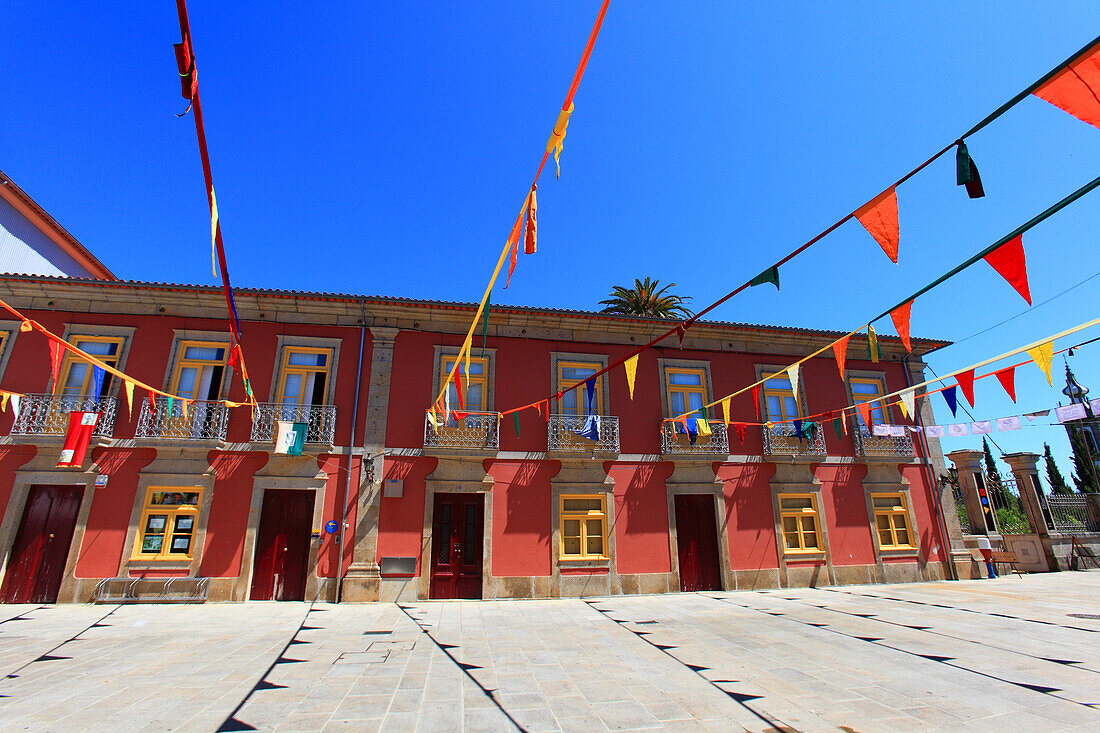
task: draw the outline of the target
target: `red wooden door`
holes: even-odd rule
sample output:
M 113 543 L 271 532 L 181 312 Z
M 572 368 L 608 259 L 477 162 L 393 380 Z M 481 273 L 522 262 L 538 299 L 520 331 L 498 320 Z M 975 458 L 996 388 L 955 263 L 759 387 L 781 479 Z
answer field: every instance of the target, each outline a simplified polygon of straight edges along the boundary
M 265 490 L 257 538 L 250 598 L 254 600 L 294 601 L 304 599 L 306 578 L 312 529 L 312 520 L 315 496 L 313 490 Z
M 9 560 L 7 573 L 0 591 L 0 603 L 54 603 L 57 599 L 81 501 L 83 490 L 78 486 L 41 485 L 31 488 Z
M 722 590 L 718 557 L 718 544 L 713 496 L 708 494 L 690 494 L 674 496 L 681 591 Z
M 483 494 L 450 494 L 436 493 L 435 498 L 433 520 L 430 597 L 443 599 L 462 598 L 472 599 L 481 598 L 482 578 Z

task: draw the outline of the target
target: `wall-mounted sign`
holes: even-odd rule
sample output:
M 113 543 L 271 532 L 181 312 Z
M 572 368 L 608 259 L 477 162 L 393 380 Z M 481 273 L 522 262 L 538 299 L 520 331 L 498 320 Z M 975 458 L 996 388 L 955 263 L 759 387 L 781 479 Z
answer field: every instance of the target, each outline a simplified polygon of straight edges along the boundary
M 383 497 L 388 498 L 401 498 L 403 495 L 403 480 L 399 479 L 388 479 L 384 481 L 383 490 Z
M 334 520 L 329 520 L 324 526 L 325 531 L 330 534 L 335 534 L 338 530 L 339 524 Z
M 107 486 L 108 482 L 108 475 L 104 474 L 100 474 L 95 477 L 94 484 L 95 488 L 103 488 Z

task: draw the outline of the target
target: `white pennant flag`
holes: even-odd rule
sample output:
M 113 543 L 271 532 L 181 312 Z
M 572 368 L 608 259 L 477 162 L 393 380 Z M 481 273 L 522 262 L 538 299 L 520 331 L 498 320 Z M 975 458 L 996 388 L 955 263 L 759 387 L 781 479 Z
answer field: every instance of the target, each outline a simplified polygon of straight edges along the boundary
M 914 390 L 909 390 L 900 394 L 901 400 L 901 405 L 906 417 L 912 418 L 916 418 L 915 403 L 916 394 Z
M 929 425 L 924 428 L 925 434 L 930 437 L 944 437 L 946 433 L 945 427 L 941 425 Z
M 992 432 L 991 420 L 986 420 L 984 421 L 975 421 L 970 423 L 971 433 L 973 435 L 984 435 Z
M 951 437 L 960 437 L 969 435 L 968 426 L 964 423 L 962 424 L 950 424 L 946 426 L 947 435 Z
M 799 380 L 799 364 L 794 364 L 786 369 L 786 371 L 792 390 L 795 401 L 798 402 L 799 398 L 798 390 Z
M 10 395 L 10 402 L 14 416 L 18 420 L 19 413 L 20 399 L 20 395 L 14 393 Z
M 998 431 L 1006 431 L 1021 430 L 1021 422 L 1019 416 L 996 418 L 996 427 Z

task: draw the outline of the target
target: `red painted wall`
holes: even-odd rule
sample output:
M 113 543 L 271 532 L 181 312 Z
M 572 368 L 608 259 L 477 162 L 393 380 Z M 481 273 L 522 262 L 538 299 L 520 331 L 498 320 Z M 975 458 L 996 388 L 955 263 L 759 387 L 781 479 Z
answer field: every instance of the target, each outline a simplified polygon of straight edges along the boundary
M 643 463 L 606 462 L 603 468 L 614 482 L 616 561 L 618 573 L 666 573 L 671 571 L 671 558 L 668 509 L 665 483 L 672 474 L 674 466 L 671 462 Z
M 377 554 L 379 561 L 383 557 L 417 557 L 417 575 L 421 573 L 421 544 L 425 514 L 425 477 L 435 469 L 438 462 L 435 458 L 394 456 L 384 458 L 383 480 L 403 480 L 402 497 L 380 498 L 380 506 Z
M 0 522 L 2 522 L 9 503 L 14 484 L 16 472 L 36 455 L 38 447 L 29 445 L 7 445 L 0 447 Z
M 775 531 L 775 522 L 771 499 L 771 490 L 769 482 L 775 471 L 774 464 L 725 464 L 715 463 L 714 468 L 717 478 L 722 481 L 725 504 L 725 520 L 729 549 L 731 569 L 736 570 L 779 567 Z
M 822 503 L 820 510 L 827 527 L 832 564 L 839 566 L 875 564 L 875 556 L 871 526 L 862 482 L 867 473 L 867 466 L 860 464 L 818 464 L 813 467 L 814 476 L 821 481 Z
M 948 561 L 949 543 L 945 543 L 940 520 L 932 491 L 934 490 L 928 483 L 926 471 L 916 464 L 902 467 L 902 475 L 910 484 L 910 494 L 917 526 L 913 529 L 919 537 L 921 556 L 931 561 L 935 560 Z M 939 552 L 933 555 L 932 548 L 939 546 Z
M 108 486 L 101 488 L 96 487 L 74 573 L 74 577 L 91 578 L 119 577 L 123 553 L 131 549 L 124 546 L 131 516 L 137 500 L 137 488 L 140 471 L 155 459 L 157 451 L 151 448 L 95 448 L 92 453 L 92 462 L 98 466 L 100 474 L 108 475 Z
M 268 453 L 254 452 L 229 452 L 211 451 L 207 457 L 216 475 L 212 500 L 207 522 L 206 541 L 198 575 L 205 577 L 237 577 L 240 573 L 242 564 L 243 542 L 246 531 L 252 496 L 254 474 L 266 464 L 269 457 Z
M 494 481 L 492 492 L 492 575 L 498 577 L 513 576 L 549 576 L 551 572 L 551 480 L 560 471 L 561 465 L 558 461 L 510 461 L 486 460 L 483 465 Z

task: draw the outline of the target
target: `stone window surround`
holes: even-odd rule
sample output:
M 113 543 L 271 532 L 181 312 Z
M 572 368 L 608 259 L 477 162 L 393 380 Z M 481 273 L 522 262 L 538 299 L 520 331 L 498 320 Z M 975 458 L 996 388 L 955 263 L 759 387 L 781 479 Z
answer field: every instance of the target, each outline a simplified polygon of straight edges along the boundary
M 331 349 L 331 357 L 326 378 L 325 405 L 334 405 L 337 367 L 339 361 L 340 349 L 343 339 L 279 334 L 277 342 L 276 356 L 269 391 L 269 403 L 275 403 L 278 398 L 278 392 L 286 347 L 301 348 Z
M 227 351 L 230 347 L 230 338 L 228 332 L 216 331 L 207 331 L 188 329 L 173 329 L 173 339 L 162 387 L 162 391 L 172 393 L 171 382 L 180 353 L 180 345 L 186 341 L 198 341 L 225 344 Z M 236 370 L 228 365 L 228 353 L 227 356 L 227 363 L 223 372 L 220 390 L 221 399 L 226 399 L 233 381 L 233 376 Z
M 7 364 L 11 354 L 16 337 L 20 334 L 20 322 L 8 320 L 0 320 L 0 331 L 5 331 L 7 334 L 3 344 L 2 352 L 0 352 L 0 378 L 5 373 Z
M 766 364 L 755 364 L 755 369 L 757 381 L 764 380 L 765 377 L 782 377 L 787 378 L 786 371 L 787 367 L 783 366 Z M 799 383 L 797 396 L 803 416 L 811 414 L 807 404 L 803 370 L 800 364 L 798 379 Z M 771 419 L 764 393 L 764 385 L 760 384 L 760 390 L 761 402 L 760 407 L 763 419 L 767 421 Z
M 868 521 L 872 536 L 875 553 L 878 560 L 889 558 L 919 558 L 920 554 L 919 538 L 910 487 L 904 483 L 897 486 L 888 488 L 880 485 L 865 488 L 864 494 L 868 515 Z M 905 498 L 907 519 L 909 526 L 910 539 L 915 543 L 913 548 L 881 548 L 872 498 L 872 494 L 902 494 Z
M 608 356 L 604 354 L 574 353 L 567 352 L 551 352 L 551 371 L 552 389 L 555 393 L 560 390 L 561 386 L 558 382 L 559 362 L 574 362 L 598 364 L 600 369 L 606 368 L 608 363 Z M 597 414 L 603 416 L 611 416 L 608 375 L 605 373 L 599 377 L 601 396 Z M 584 388 L 578 387 L 575 391 L 581 395 L 581 399 L 587 399 Z
M 207 525 L 214 491 L 215 475 L 210 473 L 200 475 L 169 473 L 143 473 L 138 478 L 130 520 L 124 542 L 119 577 L 128 577 L 132 571 L 153 570 L 183 570 L 190 577 L 197 577 L 206 541 Z M 194 536 L 192 557 L 188 560 L 159 560 L 134 558 L 134 551 L 140 536 L 140 522 L 145 506 L 145 499 L 150 487 L 162 487 L 181 490 L 200 489 L 202 494 Z
M 856 404 L 851 386 L 851 380 L 853 377 L 859 379 L 875 379 L 879 380 L 882 386 L 884 395 L 888 393 L 888 389 L 885 372 L 881 371 L 857 370 L 845 370 L 845 385 L 848 404 L 854 406 Z M 883 407 L 884 414 L 884 418 L 888 424 L 893 422 L 893 412 L 896 408 L 895 406 Z
M 460 351 L 460 346 L 453 346 L 435 345 L 433 357 L 433 373 L 431 394 L 425 404 L 426 408 L 431 406 L 432 402 L 440 393 L 440 374 L 442 361 L 445 356 L 457 356 Z M 487 390 L 485 412 L 495 412 L 495 379 L 496 349 L 485 348 L 485 356 L 487 371 Z M 471 358 L 475 355 L 471 346 Z M 452 405 L 452 409 L 457 409 L 458 405 Z M 480 348 L 475 356 L 480 356 Z
M 614 568 L 616 557 L 615 526 L 616 518 L 614 484 L 558 483 L 551 481 L 551 555 L 552 573 L 557 574 L 558 569 L 562 567 L 571 569 L 582 568 Z M 561 495 L 584 496 L 605 495 L 605 522 L 606 528 L 605 559 L 573 559 L 561 557 Z
M 831 555 L 828 528 L 821 484 L 816 482 L 808 485 L 785 485 L 772 487 L 772 501 L 777 547 L 780 561 L 785 568 L 786 563 L 806 561 L 830 563 Z M 779 499 L 781 495 L 807 495 L 812 495 L 815 501 L 817 530 L 822 546 L 818 552 L 787 552 L 782 523 L 782 517 Z
M 74 324 L 70 323 L 65 325 L 62 337 L 65 341 L 72 343 L 76 337 L 113 337 L 122 339 L 121 347 L 115 363 L 115 368 L 122 372 L 126 372 L 126 365 L 130 349 L 133 341 L 134 327 L 117 326 L 90 324 Z M 110 390 L 106 396 L 117 397 L 122 385 L 122 379 L 112 378 Z M 48 390 L 56 390 L 57 385 L 50 384 Z
M 709 361 L 701 360 L 686 360 L 680 359 L 658 358 L 659 383 L 662 407 L 662 414 L 666 419 L 674 416 L 670 414 L 667 384 L 667 368 L 702 369 L 704 373 L 707 402 L 714 399 L 711 375 L 711 366 Z

